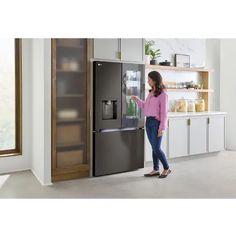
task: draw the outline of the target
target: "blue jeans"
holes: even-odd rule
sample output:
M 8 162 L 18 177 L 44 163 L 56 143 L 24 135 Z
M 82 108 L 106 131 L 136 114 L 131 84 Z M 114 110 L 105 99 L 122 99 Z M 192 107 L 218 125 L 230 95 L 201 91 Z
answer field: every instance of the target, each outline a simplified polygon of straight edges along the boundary
M 158 131 L 160 123 L 160 121 L 159 121 L 153 117 L 147 117 L 146 122 L 146 130 L 149 141 L 152 147 L 152 154 L 153 160 L 154 170 L 159 170 L 159 159 L 162 164 L 164 169 L 169 169 L 169 166 L 166 157 L 164 153 L 161 149 L 161 146 L 162 136 L 158 137 Z

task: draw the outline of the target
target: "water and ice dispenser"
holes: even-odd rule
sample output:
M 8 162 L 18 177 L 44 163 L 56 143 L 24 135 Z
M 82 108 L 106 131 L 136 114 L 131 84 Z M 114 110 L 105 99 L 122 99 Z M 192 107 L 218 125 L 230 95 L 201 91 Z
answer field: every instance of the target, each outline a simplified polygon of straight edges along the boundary
M 102 103 L 102 119 L 105 120 L 112 120 L 117 119 L 117 101 L 115 100 L 103 100 Z

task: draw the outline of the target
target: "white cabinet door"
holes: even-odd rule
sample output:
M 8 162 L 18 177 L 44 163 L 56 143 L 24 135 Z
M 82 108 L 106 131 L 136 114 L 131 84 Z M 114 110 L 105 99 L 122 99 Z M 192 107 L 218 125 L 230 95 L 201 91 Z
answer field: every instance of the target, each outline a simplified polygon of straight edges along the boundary
M 225 117 L 223 116 L 212 116 L 210 117 L 209 118 L 209 152 L 221 151 L 225 149 Z
M 126 39 L 122 38 L 124 39 L 121 39 L 121 60 L 126 61 L 143 62 L 144 60 L 144 43 L 143 39 L 133 39 L 135 38 Z
M 168 158 L 167 147 L 167 140 L 168 130 L 165 130 L 165 131 L 162 138 L 161 148 L 163 152 L 164 152 L 167 158 Z
M 116 38 L 112 38 L 108 39 L 100 38 L 102 39 L 94 39 L 94 58 L 100 59 L 113 60 L 120 60 L 120 40 Z
M 189 128 L 190 130 L 189 135 L 190 155 L 193 155 L 205 153 L 207 152 L 207 117 L 193 117 L 195 118 L 190 118 Z
M 186 118 L 178 118 L 174 119 L 169 119 L 169 133 L 168 137 L 169 141 L 169 158 L 171 158 L 183 156 L 187 156 L 188 154 L 188 119 Z

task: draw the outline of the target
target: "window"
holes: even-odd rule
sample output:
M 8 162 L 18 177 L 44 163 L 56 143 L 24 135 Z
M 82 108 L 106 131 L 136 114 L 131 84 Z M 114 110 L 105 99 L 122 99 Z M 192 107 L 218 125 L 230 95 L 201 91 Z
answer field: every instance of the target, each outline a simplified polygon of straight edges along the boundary
M 0 157 L 4 156 L 15 155 L 20 155 L 22 151 L 21 142 L 21 79 L 22 75 L 21 66 L 22 61 L 21 46 L 21 39 L 0 39 Z

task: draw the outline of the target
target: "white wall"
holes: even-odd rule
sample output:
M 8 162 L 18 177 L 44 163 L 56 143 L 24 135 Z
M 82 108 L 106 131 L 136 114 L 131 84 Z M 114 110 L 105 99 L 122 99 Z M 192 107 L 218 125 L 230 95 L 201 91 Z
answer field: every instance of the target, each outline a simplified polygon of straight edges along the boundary
M 51 142 L 51 101 L 51 77 L 50 73 L 51 69 L 50 56 L 50 39 L 32 39 L 32 133 L 33 131 L 32 140 L 32 171 L 41 183 L 41 184 L 46 185 L 51 184 Z
M 32 118 L 31 113 L 31 60 L 31 39 L 23 39 L 22 42 L 22 145 L 23 155 L 19 156 L 8 157 L 0 158 L 0 174 L 4 173 L 31 169 L 31 149 L 32 143 L 31 122 Z
M 44 125 L 44 175 L 44 184 L 51 184 L 51 39 L 45 39 L 44 42 Z
M 218 111 L 220 110 L 220 39 L 207 39 L 206 42 L 206 60 L 205 58 L 206 63 L 206 67 L 211 69 L 213 70 L 210 75 L 210 88 L 214 90 L 214 93 L 211 93 L 209 99 L 211 110 Z
M 235 123 L 236 119 L 236 68 L 235 64 L 236 54 L 236 39 L 221 39 L 220 46 L 220 109 L 228 113 L 227 117 L 226 138 L 226 148 L 229 149 L 236 150 L 236 127 Z
M 205 39 L 176 39 L 164 38 L 150 39 L 150 38 L 146 40 L 153 40 L 155 43 L 155 47 L 156 49 L 160 49 L 161 53 L 161 57 L 157 59 L 159 62 L 167 60 L 172 62 L 173 64 L 174 62 L 174 55 L 177 54 L 186 54 L 190 55 L 190 62 L 192 66 L 204 66 L 205 64 L 205 56 L 206 44 Z

